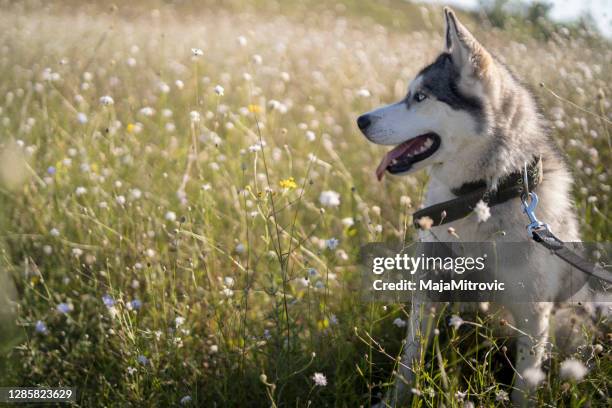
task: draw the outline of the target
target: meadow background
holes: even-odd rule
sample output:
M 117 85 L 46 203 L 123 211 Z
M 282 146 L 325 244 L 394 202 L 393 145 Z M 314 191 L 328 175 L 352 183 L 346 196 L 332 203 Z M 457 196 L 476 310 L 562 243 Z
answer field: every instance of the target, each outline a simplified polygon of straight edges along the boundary
M 358 114 L 403 97 L 409 79 L 443 48 L 442 8 L 392 0 L 378 2 L 336 1 L 140 1 L 121 4 L 3 0 L 0 6 L 0 385 L 76 386 L 79 390 L 78 406 L 366 407 L 385 392 L 401 348 L 408 310 L 405 305 L 362 302 L 357 257 L 362 243 L 413 238 L 410 214 L 420 205 L 426 174 L 377 182 L 373 171 L 385 149 L 367 143 L 354 126 Z M 565 152 L 576 179 L 574 196 L 585 242 L 610 240 L 609 171 L 612 146 L 609 135 L 612 47 L 585 22 L 562 26 L 547 20 L 545 8 L 531 7 L 522 16 L 507 14 L 498 2 L 479 12 L 459 16 L 483 43 L 521 76 L 537 95 L 554 137 Z M 472 316 L 453 311 L 464 319 L 448 327 L 449 312 L 438 323 L 439 334 L 426 353 L 429 358 L 419 369 L 413 406 L 507 406 L 512 380 L 512 343 L 491 331 L 500 325 L 499 316 Z M 610 406 L 610 332 L 606 322 L 588 330 L 585 316 L 575 320 L 571 337 L 585 337 L 589 345 L 566 357 L 555 347 L 536 396 L 541 406 Z M 586 374 L 562 369 L 566 360 L 588 369 Z

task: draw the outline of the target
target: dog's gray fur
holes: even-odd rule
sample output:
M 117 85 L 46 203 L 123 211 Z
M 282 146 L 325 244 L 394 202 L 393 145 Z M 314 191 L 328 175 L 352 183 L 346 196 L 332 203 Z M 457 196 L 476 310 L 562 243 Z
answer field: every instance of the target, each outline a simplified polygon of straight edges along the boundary
M 405 100 L 367 113 L 368 126 L 360 125 L 365 136 L 375 144 L 396 145 L 428 132 L 434 132 L 442 138 L 440 148 L 432 156 L 414 164 L 409 172 L 428 167 L 430 176 L 425 205 L 432 205 L 455 197 L 450 190 L 468 182 L 484 179 L 493 190 L 501 178 L 520 169 L 536 155 L 542 158 L 544 177 L 537 191 L 540 198 L 539 218 L 545 220 L 560 239 L 570 242 L 579 240 L 578 226 L 570 195 L 572 179 L 560 153 L 547 134 L 533 96 L 508 69 L 493 57 L 458 20 L 450 9 L 445 9 L 446 26 L 445 49 L 434 63 L 423 69 L 411 83 Z M 512 398 L 515 404 L 528 406 L 530 390 L 520 374 L 531 368 L 539 369 L 546 351 L 552 302 L 500 305 L 511 313 L 522 335 L 518 340 L 515 368 L 518 373 Z M 422 241 L 457 241 L 448 231 L 449 226 L 466 242 L 496 241 L 501 242 L 524 242 L 528 240 L 525 229 L 526 219 L 517 198 L 491 208 L 491 218 L 485 222 L 478 222 L 475 215 L 419 233 Z M 435 308 L 435 303 L 413 304 L 403 362 L 397 374 L 395 389 L 384 403 L 400 407 L 407 399 L 414 376 L 411 366 L 418 363 L 421 348 L 427 341 L 426 328 L 435 317 L 429 312 Z M 568 270 L 567 265 L 533 245 L 533 249 L 521 266 L 537 282 L 542 282 L 543 295 L 552 300 Z M 424 93 L 427 98 L 419 102 L 417 93 Z

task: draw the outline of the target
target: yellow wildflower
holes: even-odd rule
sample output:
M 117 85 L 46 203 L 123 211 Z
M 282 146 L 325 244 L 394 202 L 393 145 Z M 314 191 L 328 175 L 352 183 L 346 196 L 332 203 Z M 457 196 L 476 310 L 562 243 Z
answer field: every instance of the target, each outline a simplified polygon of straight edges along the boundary
M 279 183 L 282 188 L 289 189 L 293 189 L 297 188 L 297 185 L 293 177 L 289 177 L 289 178 L 282 180 Z
M 326 318 L 322 319 L 324 320 L 319 320 L 317 323 L 318 328 L 319 330 L 323 330 L 329 327 L 329 320 Z
M 253 104 L 249 104 L 248 107 L 249 112 L 254 113 L 259 113 L 261 112 L 261 108 L 259 105 Z

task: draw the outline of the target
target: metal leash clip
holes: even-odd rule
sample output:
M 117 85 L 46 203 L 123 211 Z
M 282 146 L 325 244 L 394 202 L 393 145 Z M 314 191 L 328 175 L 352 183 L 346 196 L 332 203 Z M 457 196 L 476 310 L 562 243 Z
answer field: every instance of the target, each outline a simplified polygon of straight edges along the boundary
M 533 231 L 538 230 L 543 228 L 550 232 L 548 224 L 542 222 L 537 219 L 535 212 L 538 202 L 538 197 L 536 193 L 529 191 L 527 162 L 525 162 L 523 176 L 523 191 L 521 195 L 522 209 L 529 219 L 530 223 L 526 227 L 530 236 L 533 236 Z

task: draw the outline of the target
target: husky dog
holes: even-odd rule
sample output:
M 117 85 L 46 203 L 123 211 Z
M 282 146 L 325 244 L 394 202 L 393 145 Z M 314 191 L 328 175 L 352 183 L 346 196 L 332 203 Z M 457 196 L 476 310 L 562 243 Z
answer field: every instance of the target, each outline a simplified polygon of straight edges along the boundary
M 494 191 L 505 176 L 518 172 L 536 156 L 540 158 L 544 176 L 537 189 L 540 200 L 538 215 L 547 222 L 558 237 L 565 242 L 579 242 L 579 233 L 570 195 L 572 178 L 558 150 L 547 134 L 533 96 L 502 63 L 492 56 L 459 21 L 452 10 L 444 8 L 446 25 L 444 50 L 431 64 L 422 69 L 410 84 L 405 99 L 367 113 L 358 118 L 357 125 L 369 141 L 378 144 L 395 146 L 382 160 L 376 171 L 379 180 L 387 173 L 399 176 L 427 168 L 430 172 L 425 207 L 458 197 L 453 192 L 467 183 L 485 180 L 488 190 Z M 525 228 L 527 220 L 522 210 L 520 199 L 516 197 L 490 208 L 490 218 L 480 223 L 475 214 L 419 232 L 419 239 L 424 242 L 457 240 L 449 232 L 449 226 L 466 242 L 529 242 Z M 499 305 L 513 316 L 519 331 L 515 368 L 517 373 L 512 399 L 518 405 L 529 405 L 529 387 L 521 374 L 530 368 L 539 369 L 546 353 L 550 316 L 555 304 L 551 301 Z M 401 406 L 407 402 L 415 376 L 411 367 L 418 365 L 421 347 L 427 343 L 426 329 L 435 317 L 429 312 L 436 307 L 433 303 L 413 303 L 403 360 L 396 376 L 394 390 L 380 406 Z M 525 256 L 523 263 L 517 266 L 527 272 L 537 282 L 546 280 L 550 298 L 554 298 L 556 287 L 554 283 L 562 281 L 568 269 L 565 263 L 546 253 L 535 257 L 535 250 Z

